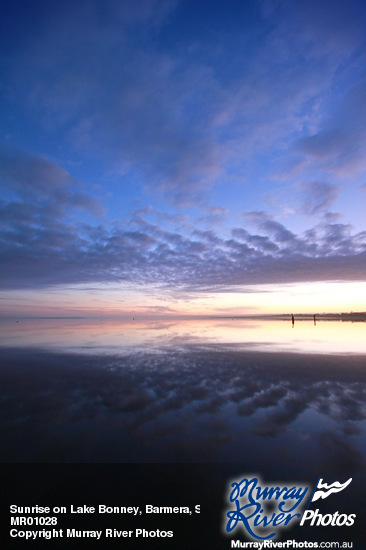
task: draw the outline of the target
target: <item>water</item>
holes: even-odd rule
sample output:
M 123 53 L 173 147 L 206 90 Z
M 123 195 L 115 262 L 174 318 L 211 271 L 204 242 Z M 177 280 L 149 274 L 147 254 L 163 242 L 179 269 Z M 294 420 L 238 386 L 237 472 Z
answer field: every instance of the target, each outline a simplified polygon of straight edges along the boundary
M 324 468 L 333 472 L 363 470 L 365 462 L 365 343 L 363 323 L 321 322 L 300 321 L 292 329 L 290 321 L 269 321 L 234 319 L 167 321 L 114 321 L 60 320 L 2 321 L 0 342 L 5 360 L 0 371 L 3 445 L 1 451 L 2 461 L 40 462 L 245 462 L 250 469 L 297 468 L 303 463 L 304 470 Z
M 229 480 L 245 474 L 258 474 L 265 481 L 295 480 L 313 487 L 320 476 L 329 482 L 353 480 L 347 491 L 321 503 L 322 512 L 337 510 L 363 518 L 365 513 L 364 489 L 366 481 L 366 384 L 364 323 L 312 321 L 273 321 L 234 319 L 180 320 L 114 320 L 51 319 L 37 320 L 1 321 L 0 342 L 3 361 L 0 370 L 0 460 L 11 464 L 4 471 L 14 494 L 20 477 L 25 481 L 20 493 L 28 490 L 30 502 L 43 501 L 49 478 L 59 485 L 53 491 L 56 504 L 69 500 L 94 501 L 92 478 L 108 500 L 115 485 L 115 502 L 120 504 L 120 491 L 148 488 L 157 500 L 155 484 L 165 487 L 165 498 L 176 504 L 175 487 L 177 480 L 187 489 L 185 497 L 201 501 L 206 511 L 204 526 L 210 524 L 210 505 L 214 505 L 215 527 L 212 536 L 217 547 L 224 547 L 216 536 L 223 512 L 223 497 Z M 289 534 L 299 540 L 363 540 L 361 522 L 355 529 L 339 531 L 296 528 Z M 80 475 L 87 479 L 83 491 L 75 498 L 69 475 L 77 485 Z M 112 486 L 104 489 L 106 478 L 113 479 Z M 23 463 L 15 471 L 13 463 Z
M 290 318 L 285 321 L 235 318 L 233 319 L 167 320 L 54 319 L 0 320 L 0 346 L 23 348 L 29 347 L 55 351 L 110 355 L 114 354 L 123 355 L 136 352 L 156 352 L 175 349 L 181 350 L 190 347 L 229 349 L 275 352 L 282 351 L 311 354 L 366 354 L 365 323 L 318 320 L 315 326 L 312 320 L 297 321 L 292 329 Z

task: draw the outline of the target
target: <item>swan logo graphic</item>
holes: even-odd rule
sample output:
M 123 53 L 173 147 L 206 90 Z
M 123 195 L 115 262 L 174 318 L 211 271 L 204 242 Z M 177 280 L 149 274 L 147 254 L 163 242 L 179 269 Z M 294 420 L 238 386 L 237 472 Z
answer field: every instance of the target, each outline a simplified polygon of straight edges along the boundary
M 314 490 L 312 498 L 310 503 L 314 502 L 319 499 L 324 499 L 334 493 L 337 493 L 344 490 L 352 481 L 352 478 L 342 484 L 337 481 L 329 485 L 326 483 L 324 483 L 322 478 L 319 478 L 317 485 Z

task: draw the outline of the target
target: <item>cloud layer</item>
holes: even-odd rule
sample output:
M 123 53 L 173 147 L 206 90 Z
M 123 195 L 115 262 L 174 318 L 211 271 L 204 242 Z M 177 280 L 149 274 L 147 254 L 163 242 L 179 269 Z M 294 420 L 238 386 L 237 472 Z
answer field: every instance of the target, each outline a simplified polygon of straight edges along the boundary
M 1 155 L 4 192 L 9 198 L 1 202 L 1 274 L 2 288 L 40 287 L 57 284 L 126 281 L 137 283 L 155 283 L 195 290 L 221 285 L 230 286 L 250 284 L 343 279 L 348 280 L 365 280 L 366 232 L 353 233 L 350 226 L 325 219 L 310 231 L 297 235 L 263 211 L 246 213 L 245 223 L 255 227 L 256 232 L 251 232 L 245 227 L 232 228 L 231 235 L 225 238 L 214 230 L 170 231 L 148 220 L 153 209 L 138 210 L 123 226 L 97 225 L 72 219 L 75 210 L 91 215 L 100 212 L 99 203 L 83 191 L 82 185 L 57 166 L 41 158 L 28 156 L 15 152 L 3 151 Z M 215 209 L 208 212 L 213 221 L 226 214 L 223 209 Z M 325 186 L 325 193 L 315 197 L 318 203 L 327 199 L 330 190 Z

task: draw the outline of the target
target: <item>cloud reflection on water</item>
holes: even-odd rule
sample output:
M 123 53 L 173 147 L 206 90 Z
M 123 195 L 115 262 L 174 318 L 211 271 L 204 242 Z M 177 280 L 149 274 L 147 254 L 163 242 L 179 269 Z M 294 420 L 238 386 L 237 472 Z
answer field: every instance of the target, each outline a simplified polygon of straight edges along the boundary
M 335 354 L 366 354 L 366 342 L 364 336 L 364 323 L 358 322 L 326 321 L 320 318 L 314 327 L 313 318 L 300 321 L 295 313 L 295 327 L 291 328 L 291 316 L 284 320 L 253 318 L 208 318 L 164 320 L 154 319 L 90 319 L 86 318 L 54 319 L 22 319 L 17 323 L 11 319 L 0 319 L 0 346 L 28 348 L 33 347 L 65 352 L 88 354 L 124 355 L 139 352 L 184 349 L 189 345 L 201 346 L 210 350 L 214 344 L 220 348 L 274 352 L 284 351 L 316 354 L 320 353 Z
M 41 461 L 200 462 L 224 462 L 245 461 L 258 467 L 273 450 L 272 460 L 276 463 L 275 451 L 301 462 L 306 459 L 301 455 L 305 451 L 326 459 L 328 468 L 350 470 L 366 466 L 362 438 L 366 416 L 366 392 L 363 357 L 317 356 L 228 351 L 203 351 L 192 347 L 182 351 L 166 351 L 160 354 L 138 353 L 123 357 L 58 354 L 36 351 L 6 351 L 6 366 L 0 373 L 3 392 L 1 408 L 5 420 L 2 424 L 3 438 L 2 461 Z

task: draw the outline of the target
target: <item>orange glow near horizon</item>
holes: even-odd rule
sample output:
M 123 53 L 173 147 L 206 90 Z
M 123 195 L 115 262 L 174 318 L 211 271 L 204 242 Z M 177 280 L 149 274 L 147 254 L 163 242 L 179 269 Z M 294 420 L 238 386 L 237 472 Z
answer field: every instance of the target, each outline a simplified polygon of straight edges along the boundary
M 175 319 L 124 319 L 111 318 L 105 319 L 25 319 L 16 324 L 13 320 L 0 320 L 0 346 L 20 348 L 32 347 L 51 350 L 60 350 L 80 353 L 123 355 L 131 351 L 164 349 L 171 348 L 177 349 L 187 345 L 222 346 L 227 349 L 278 352 L 365 354 L 364 323 L 319 320 L 315 325 L 311 319 L 296 321 L 292 328 L 290 316 L 287 320 L 251 319 L 227 318 Z
M 176 292 L 150 287 L 105 286 L 56 288 L 40 290 L 6 291 L 1 292 L 1 315 L 14 317 L 51 316 L 85 316 L 89 317 L 100 316 L 168 317 L 193 316 L 230 316 L 290 313 L 336 313 L 356 311 L 366 311 L 366 282 L 317 282 L 315 283 L 298 283 L 282 285 L 263 285 L 244 287 L 233 292 Z

